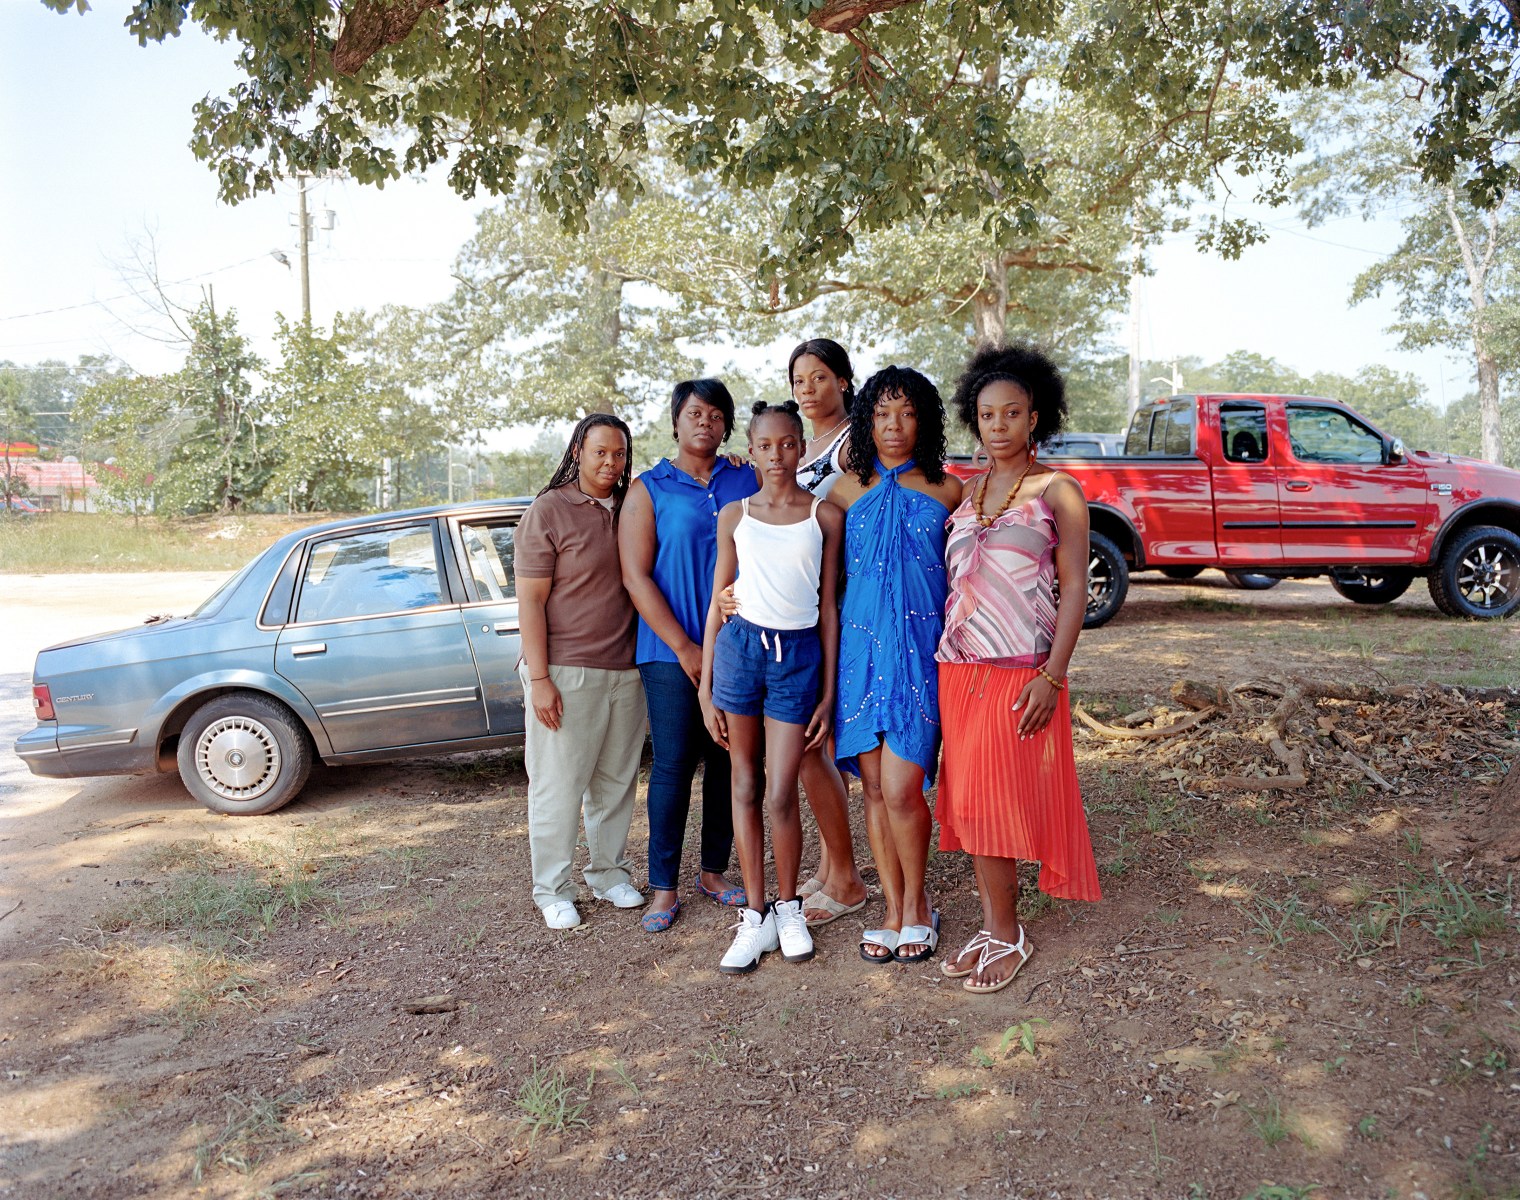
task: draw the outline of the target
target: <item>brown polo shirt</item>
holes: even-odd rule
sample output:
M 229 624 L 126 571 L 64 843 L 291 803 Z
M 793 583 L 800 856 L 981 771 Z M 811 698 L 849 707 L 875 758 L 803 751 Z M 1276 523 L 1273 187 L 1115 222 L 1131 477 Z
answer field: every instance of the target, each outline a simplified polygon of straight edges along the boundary
M 633 669 L 636 613 L 622 582 L 613 513 L 595 499 L 584 494 L 573 481 L 538 497 L 523 516 L 514 538 L 514 571 L 519 577 L 552 579 L 546 610 L 548 631 L 548 661 L 552 665 L 618 670 Z

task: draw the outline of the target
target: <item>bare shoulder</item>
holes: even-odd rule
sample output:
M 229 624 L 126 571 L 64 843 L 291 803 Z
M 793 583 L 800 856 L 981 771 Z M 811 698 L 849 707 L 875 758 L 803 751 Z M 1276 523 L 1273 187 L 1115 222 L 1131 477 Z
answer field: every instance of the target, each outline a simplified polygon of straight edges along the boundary
M 817 519 L 821 528 L 826 532 L 836 532 L 842 529 L 844 518 L 844 510 L 837 505 L 825 501 L 819 504 L 816 513 Z
M 959 505 L 963 496 L 964 483 L 958 476 L 947 472 L 941 482 L 932 485 L 934 496 L 949 509 L 953 512 Z
M 641 477 L 636 477 L 631 481 L 622 506 L 625 512 L 629 509 L 643 509 L 649 507 L 650 499 L 648 490 Z
M 840 476 L 828 493 L 826 503 L 834 506 L 842 511 L 847 509 L 865 490 L 858 477 L 851 471 Z
M 1073 476 L 1061 471 L 1055 471 L 1042 493 L 1053 512 L 1060 514 L 1074 514 L 1079 511 L 1086 517 L 1086 499 L 1080 484 Z

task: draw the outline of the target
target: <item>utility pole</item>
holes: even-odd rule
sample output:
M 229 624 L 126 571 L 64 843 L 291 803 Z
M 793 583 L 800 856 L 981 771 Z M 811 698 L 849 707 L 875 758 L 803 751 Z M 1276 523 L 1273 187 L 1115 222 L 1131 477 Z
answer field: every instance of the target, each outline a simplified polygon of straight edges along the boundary
M 308 214 L 307 199 L 307 176 L 302 174 L 298 176 L 298 222 L 300 242 L 301 283 L 302 295 L 302 311 L 305 324 L 309 329 L 311 322 L 310 278 L 309 271 L 309 248 L 313 232 Z

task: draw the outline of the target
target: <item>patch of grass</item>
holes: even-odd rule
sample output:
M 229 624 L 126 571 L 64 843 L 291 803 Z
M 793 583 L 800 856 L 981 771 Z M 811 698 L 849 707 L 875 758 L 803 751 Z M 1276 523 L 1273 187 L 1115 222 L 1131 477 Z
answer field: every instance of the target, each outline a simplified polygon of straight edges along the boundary
M 522 1114 L 518 1122 L 529 1134 L 530 1142 L 535 1142 L 539 1134 L 546 1132 L 560 1134 L 572 1129 L 590 1127 L 583 1115 L 588 1103 L 594 1072 L 587 1078 L 587 1096 L 579 1097 L 568 1083 L 562 1070 L 538 1066 L 535 1060 L 532 1072 L 520 1089 L 513 1103 Z
M 1250 917 L 1257 931 L 1266 937 L 1272 947 L 1281 948 L 1293 939 L 1289 929 L 1298 932 L 1307 932 L 1319 928 L 1319 924 L 1310 918 L 1295 894 L 1280 902 L 1264 896 L 1255 897 L 1254 907 L 1237 906 Z
M 979 1086 L 971 1083 L 958 1083 L 937 1088 L 934 1094 L 936 1099 L 943 1100 L 968 1098 L 975 1095 L 982 1090 Z
M 1242 1197 L 1241 1200 L 1307 1200 L 1311 1193 L 1320 1190 L 1320 1184 L 1310 1184 L 1298 1186 L 1269 1183 L 1263 1183 Z
M 210 516 L 135 519 L 120 514 L 55 512 L 35 520 L 6 520 L 0 523 L 0 573 L 148 571 L 235 571 L 288 531 L 318 522 L 322 514 Z
M 395 874 L 387 873 L 387 882 L 396 882 L 403 886 L 413 882 L 428 859 L 430 853 L 425 847 L 403 845 L 382 848 L 379 855 L 394 869 Z
M 1453 1195 L 1455 1200 L 1520 1200 L 1520 1186 L 1511 1181 L 1500 1182 L 1489 1179 L 1487 1164 L 1494 1127 L 1491 1123 L 1484 1123 L 1474 1148 L 1464 1161 L 1464 1176 Z
M 1043 915 L 1053 909 L 1055 901 L 1050 895 L 1035 888 L 1022 890 L 1018 907 L 1020 917 L 1025 920 L 1033 920 Z
M 523 753 L 519 750 L 482 752 L 461 760 L 446 760 L 436 764 L 437 773 L 448 783 L 463 785 L 502 785 L 510 783 L 522 783 L 526 780 Z
M 1375 1115 L 1369 1114 L 1358 1121 L 1356 1127 L 1358 1135 L 1368 1140 L 1375 1141 L 1381 1140 L 1383 1136 L 1378 1129 L 1378 1119 Z
M 1260 1106 L 1241 1105 L 1251 1123 L 1254 1130 L 1268 1148 L 1277 1146 L 1291 1135 L 1291 1130 L 1285 1117 L 1279 1099 L 1274 1095 L 1268 1092 Z
M 225 1003 L 235 1003 L 247 1008 L 254 1006 L 262 985 L 258 979 L 247 972 L 247 962 L 221 954 L 207 955 L 190 950 L 181 952 L 176 965 L 174 998 L 168 1016 L 186 1038 L 215 1021 L 218 1008 Z
M 221 1130 L 210 1138 L 197 1144 L 192 1175 L 196 1181 L 202 1180 L 209 1169 L 218 1166 L 229 1167 L 243 1174 L 250 1174 L 257 1166 L 261 1152 L 271 1145 L 295 1140 L 295 1136 L 283 1125 L 284 1115 L 303 1098 L 299 1092 L 291 1092 L 272 1099 L 254 1093 L 229 1096 L 227 1119 Z

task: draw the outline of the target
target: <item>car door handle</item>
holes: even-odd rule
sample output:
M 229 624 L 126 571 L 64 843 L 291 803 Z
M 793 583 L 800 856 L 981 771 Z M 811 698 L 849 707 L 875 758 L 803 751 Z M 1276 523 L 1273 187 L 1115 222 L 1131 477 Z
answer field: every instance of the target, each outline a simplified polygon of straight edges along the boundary
M 312 642 L 293 645 L 291 652 L 293 657 L 304 657 L 325 654 L 327 650 L 327 644 L 323 642 Z
M 497 622 L 494 626 L 494 632 L 500 636 L 519 633 L 518 625 L 507 622 Z
M 1311 482 L 1300 480 L 1292 480 L 1285 483 L 1286 490 L 1300 492 L 1305 492 L 1311 490 L 1312 486 Z

